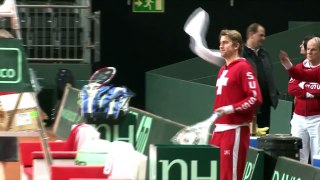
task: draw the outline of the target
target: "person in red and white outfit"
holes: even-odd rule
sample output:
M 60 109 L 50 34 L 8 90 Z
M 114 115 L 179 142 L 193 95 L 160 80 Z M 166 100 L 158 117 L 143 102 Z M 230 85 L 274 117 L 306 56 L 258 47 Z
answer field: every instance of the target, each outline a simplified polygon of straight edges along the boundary
M 288 85 L 288 91 L 290 94 L 295 96 L 294 113 L 291 122 L 291 132 L 292 136 L 299 137 L 302 139 L 302 149 L 300 149 L 300 161 L 304 163 L 308 163 L 310 153 L 311 151 L 311 157 L 320 153 L 320 133 L 320 84 L 316 82 L 303 81 L 291 78 Z M 306 59 L 302 62 L 296 65 L 297 70 L 310 71 L 320 68 L 320 38 L 313 38 L 308 41 L 306 51 Z
M 219 113 L 220 117 L 216 120 L 213 135 L 210 144 L 220 147 L 220 179 L 227 180 L 241 180 L 243 175 L 249 146 L 250 133 L 249 124 L 253 119 L 255 113 L 255 109 L 262 103 L 262 98 L 259 85 L 256 76 L 255 72 L 249 62 L 245 58 L 241 58 L 240 56 L 242 49 L 242 38 L 240 33 L 235 30 L 222 30 L 220 33 L 220 49 L 221 55 L 225 60 L 225 65 L 221 67 L 218 76 L 216 83 L 216 99 L 214 105 L 214 111 Z
M 319 68 L 315 68 L 307 70 L 303 69 L 300 69 L 293 65 L 289 58 L 288 54 L 285 51 L 281 50 L 280 51 L 279 56 L 280 62 L 288 72 L 291 76 L 292 78 L 301 80 L 302 81 L 311 82 L 315 82 L 320 83 L 320 70 Z M 313 40 L 316 44 L 320 44 L 320 39 L 319 37 L 315 37 L 308 41 L 308 43 Z M 315 49 L 311 51 L 317 51 L 317 49 Z M 320 45 L 319 48 L 320 50 Z M 314 56 L 316 55 L 311 55 Z

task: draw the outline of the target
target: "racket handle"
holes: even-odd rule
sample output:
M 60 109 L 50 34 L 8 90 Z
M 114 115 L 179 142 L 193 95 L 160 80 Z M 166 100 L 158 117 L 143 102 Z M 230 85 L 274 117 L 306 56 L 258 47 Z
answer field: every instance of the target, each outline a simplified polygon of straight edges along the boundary
M 217 112 L 214 112 L 209 118 L 209 119 L 212 123 L 218 118 L 221 116 L 221 113 Z
M 214 114 L 218 117 L 216 118 L 221 117 L 221 113 L 219 112 L 214 112 Z

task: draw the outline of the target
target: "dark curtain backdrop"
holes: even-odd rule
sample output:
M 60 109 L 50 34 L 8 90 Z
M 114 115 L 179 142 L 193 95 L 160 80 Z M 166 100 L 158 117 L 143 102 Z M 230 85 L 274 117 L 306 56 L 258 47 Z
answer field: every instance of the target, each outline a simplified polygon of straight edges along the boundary
M 93 11 L 101 10 L 101 61 L 99 66 L 114 66 L 118 69 L 115 79 L 110 82 L 115 85 L 125 85 L 137 94 L 131 101 L 131 105 L 143 109 L 145 104 L 145 72 L 171 64 L 186 60 L 196 56 L 188 48 L 189 39 L 183 30 L 184 23 L 192 11 L 198 7 L 205 9 L 210 14 L 210 26 L 208 30 L 207 39 L 210 48 L 218 48 L 218 33 L 222 28 L 236 29 L 242 33 L 245 40 L 246 27 L 253 22 L 258 22 L 265 26 L 268 35 L 287 30 L 288 26 L 288 21 L 320 21 L 320 13 L 319 9 L 320 1 L 312 0 L 234 0 L 234 6 L 231 8 L 229 0 L 165 0 L 165 13 L 133 13 L 131 5 L 127 5 L 133 0 L 93 0 Z

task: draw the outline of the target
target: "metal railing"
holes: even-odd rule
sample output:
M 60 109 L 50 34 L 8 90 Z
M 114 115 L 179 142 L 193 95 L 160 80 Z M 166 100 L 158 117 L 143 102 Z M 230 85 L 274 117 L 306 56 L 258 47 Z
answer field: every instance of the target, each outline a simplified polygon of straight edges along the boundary
M 42 4 L 38 2 L 29 3 L 29 1 L 24 1 L 20 4 L 17 4 L 20 23 L 22 38 L 29 61 L 34 62 L 73 62 L 90 63 L 92 57 L 91 55 L 92 49 L 97 48 L 98 52 L 99 38 L 95 37 L 96 42 L 92 43 L 91 40 L 94 34 L 100 35 L 96 31 L 92 34 L 92 22 L 97 26 L 100 22 L 95 19 L 97 16 L 92 15 L 91 10 L 91 5 L 90 0 L 76 0 L 72 3 L 56 4 L 52 2 L 46 2 Z M 7 18 L 0 20 L 0 26 L 5 28 L 9 27 Z

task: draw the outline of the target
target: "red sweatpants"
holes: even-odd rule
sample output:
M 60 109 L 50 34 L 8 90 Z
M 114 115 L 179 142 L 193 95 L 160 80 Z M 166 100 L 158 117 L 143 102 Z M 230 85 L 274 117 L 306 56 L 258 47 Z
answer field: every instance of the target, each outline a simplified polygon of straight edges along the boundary
M 248 126 L 242 126 L 237 128 L 221 132 L 214 132 L 212 139 L 211 138 L 210 144 L 220 147 L 220 180 L 241 180 L 242 178 L 246 162 L 247 155 L 249 147 L 250 135 L 250 131 Z

